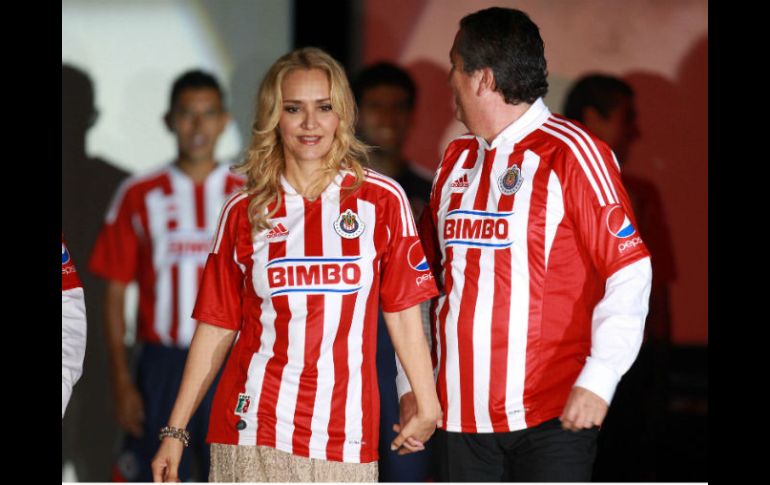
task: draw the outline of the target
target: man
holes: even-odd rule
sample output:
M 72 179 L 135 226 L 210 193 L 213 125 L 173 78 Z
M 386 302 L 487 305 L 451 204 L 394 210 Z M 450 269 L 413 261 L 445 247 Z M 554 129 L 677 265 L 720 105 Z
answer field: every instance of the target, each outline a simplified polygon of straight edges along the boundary
M 167 422 L 181 379 L 188 348 L 197 324 L 191 317 L 199 281 L 222 204 L 242 183 L 242 179 L 231 174 L 227 165 L 217 163 L 214 158 L 215 145 L 230 119 L 224 107 L 224 96 L 217 80 L 210 74 L 200 71 L 190 71 L 179 77 L 172 86 L 169 109 L 164 119 L 169 130 L 176 138 L 177 156 L 174 162 L 149 174 L 131 177 L 118 189 L 91 257 L 90 268 L 93 273 L 108 280 L 106 295 L 106 331 L 117 421 L 127 434 L 123 451 L 113 471 L 113 479 L 121 481 L 152 481 L 150 463 L 159 445 L 158 431 Z M 127 285 L 134 280 L 139 284 L 139 301 L 137 341 L 141 343 L 136 380 L 131 376 L 123 340 L 125 331 L 124 308 Z M 208 447 L 204 442 L 212 395 L 210 391 L 191 423 L 192 447 L 198 455 L 203 479 L 208 469 Z M 180 467 L 180 479 L 187 480 L 191 477 L 190 454 L 186 452 Z
M 541 98 L 547 93 L 545 48 L 537 26 L 520 10 L 491 8 L 463 17 L 450 54 L 452 68 L 449 81 L 455 98 L 457 116 L 471 132 L 450 142 L 435 178 L 429 207 L 422 219 L 429 262 L 443 282 L 444 293 L 433 312 L 438 393 L 444 415 L 436 443 L 441 481 L 589 481 L 595 454 L 596 437 L 620 378 L 633 362 L 641 342 L 651 276 L 649 255 L 634 226 L 634 217 L 609 147 L 565 118 L 552 115 Z
M 362 140 L 373 147 L 370 157 L 370 165 L 376 170 L 393 178 L 404 188 L 416 220 L 429 200 L 431 185 L 414 165 L 407 160 L 402 152 L 411 123 L 416 101 L 416 85 L 406 71 L 390 63 L 381 62 L 367 67 L 360 71 L 351 84 L 358 106 L 358 119 L 357 132 Z M 427 442 L 423 451 L 418 453 L 402 455 L 390 450 L 390 445 L 397 434 L 392 426 L 396 423 L 403 425 L 399 418 L 399 404 L 395 380 L 397 373 L 395 352 L 381 311 L 378 324 L 377 357 L 378 381 L 381 400 L 380 407 L 379 480 L 386 482 L 417 482 L 432 479 L 432 441 Z
M 675 267 L 668 228 L 659 191 L 651 182 L 623 171 L 622 179 L 629 196 L 638 224 L 639 233 L 643 236 L 653 258 L 652 263 L 654 276 L 650 298 L 650 306 L 645 328 L 645 338 L 638 357 L 619 386 L 598 442 L 598 455 L 594 470 L 594 478 L 603 481 L 655 481 L 655 451 L 658 437 L 662 431 L 667 399 L 666 386 L 671 330 L 669 287 L 675 278 Z M 570 90 L 566 98 L 564 111 L 566 116 L 582 122 L 587 128 L 610 146 L 622 167 L 627 159 L 631 146 L 639 137 L 633 88 L 621 79 L 603 74 L 589 74 L 579 79 Z

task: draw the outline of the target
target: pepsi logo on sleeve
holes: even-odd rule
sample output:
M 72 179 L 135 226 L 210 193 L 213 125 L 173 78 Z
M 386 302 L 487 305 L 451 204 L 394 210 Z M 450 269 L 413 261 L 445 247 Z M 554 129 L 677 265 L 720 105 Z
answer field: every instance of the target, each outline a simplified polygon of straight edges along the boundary
M 427 261 L 421 249 L 420 241 L 418 240 L 413 243 L 410 247 L 407 253 L 408 262 L 411 268 L 415 270 L 420 272 L 429 270 L 429 266 Z
M 625 239 L 634 235 L 636 231 L 628 216 L 620 205 L 617 205 L 609 210 L 606 219 L 607 228 L 611 234 L 617 238 Z

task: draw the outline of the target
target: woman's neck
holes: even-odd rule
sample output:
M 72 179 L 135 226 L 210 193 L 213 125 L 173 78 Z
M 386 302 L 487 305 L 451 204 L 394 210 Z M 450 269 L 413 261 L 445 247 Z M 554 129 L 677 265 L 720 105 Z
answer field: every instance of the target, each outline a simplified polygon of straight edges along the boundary
M 285 172 L 284 176 L 291 186 L 295 189 L 297 193 L 310 200 L 316 199 L 331 182 L 334 174 L 323 174 L 322 162 L 318 161 L 317 163 L 307 162 L 298 163 L 294 160 L 286 159 Z M 319 177 L 324 177 L 323 181 L 319 184 Z

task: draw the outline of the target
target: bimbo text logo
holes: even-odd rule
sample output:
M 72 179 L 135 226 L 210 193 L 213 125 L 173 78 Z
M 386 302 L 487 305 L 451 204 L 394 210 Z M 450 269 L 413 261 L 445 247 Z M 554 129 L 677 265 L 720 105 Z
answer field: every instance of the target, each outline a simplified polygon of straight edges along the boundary
M 362 271 L 357 262 L 361 257 L 321 258 L 306 257 L 308 258 L 284 258 L 272 260 L 266 265 L 267 281 L 271 296 L 293 293 L 317 294 L 336 293 L 346 294 L 358 292 L 361 288 L 361 281 Z
M 497 249 L 510 247 L 513 243 L 509 239 L 509 229 L 508 218 L 514 212 L 504 212 L 498 213 L 482 211 L 460 210 L 449 211 L 444 224 L 443 235 L 446 246 L 461 245 L 479 248 L 493 248 Z
M 607 228 L 612 235 L 618 238 L 627 238 L 635 234 L 635 228 L 620 205 L 617 205 L 609 210 L 606 220 Z

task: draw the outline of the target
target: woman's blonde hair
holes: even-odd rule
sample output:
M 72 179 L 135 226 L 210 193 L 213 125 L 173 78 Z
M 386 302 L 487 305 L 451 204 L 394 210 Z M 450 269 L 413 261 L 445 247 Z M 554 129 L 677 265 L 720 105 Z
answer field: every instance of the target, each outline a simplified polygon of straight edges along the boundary
M 290 71 L 298 69 L 319 69 L 327 74 L 330 84 L 330 95 L 332 110 L 339 116 L 339 123 L 329 152 L 323 161 L 322 172 L 310 190 L 319 191 L 318 185 L 328 180 L 341 169 L 353 171 L 355 183 L 347 188 L 353 190 L 359 187 L 364 177 L 362 162 L 366 162 L 368 147 L 354 136 L 356 106 L 349 84 L 343 69 L 330 55 L 318 48 L 301 48 L 284 55 L 275 62 L 265 76 L 260 86 L 257 98 L 255 119 L 252 125 L 252 139 L 244 161 L 233 169 L 247 176 L 244 192 L 253 196 L 248 209 L 249 219 L 254 233 L 271 228 L 267 221 L 280 209 L 283 190 L 279 179 L 285 170 L 284 152 L 278 126 L 283 107 L 281 85 L 284 78 Z M 265 209 L 274 201 L 274 208 L 268 213 Z

